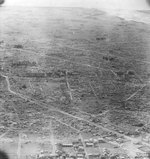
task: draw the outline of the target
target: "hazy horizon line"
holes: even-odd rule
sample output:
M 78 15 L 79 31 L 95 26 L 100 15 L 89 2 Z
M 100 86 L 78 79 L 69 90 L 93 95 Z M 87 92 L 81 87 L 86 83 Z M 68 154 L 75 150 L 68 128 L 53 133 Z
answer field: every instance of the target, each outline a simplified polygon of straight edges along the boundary
M 5 5 L 5 4 L 1 6 L 3 7 L 17 7 L 32 8 L 75 8 L 88 9 L 103 10 L 103 11 L 111 9 L 109 10 L 124 10 L 125 11 L 126 10 L 133 11 L 131 10 L 135 11 L 139 11 L 143 10 L 146 11 L 150 11 L 150 9 L 143 9 L 145 8 L 141 9 L 134 9 L 128 8 L 130 9 L 124 8 L 126 9 L 122 8 L 118 8 L 104 7 L 96 7 L 98 8 L 94 7 L 88 7 L 84 6 L 86 7 L 82 6 L 43 6 L 29 5 Z

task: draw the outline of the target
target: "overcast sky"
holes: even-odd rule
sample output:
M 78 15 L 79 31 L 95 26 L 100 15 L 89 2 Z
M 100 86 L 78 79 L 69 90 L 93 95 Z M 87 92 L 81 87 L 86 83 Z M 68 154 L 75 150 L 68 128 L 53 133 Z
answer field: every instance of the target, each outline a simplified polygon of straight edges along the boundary
M 148 4 L 147 6 L 146 0 L 6 0 L 6 4 L 4 5 L 15 5 L 32 6 L 45 6 L 68 7 L 84 7 L 93 8 L 91 7 L 98 8 L 109 8 L 116 9 L 114 8 L 121 9 L 148 9 Z

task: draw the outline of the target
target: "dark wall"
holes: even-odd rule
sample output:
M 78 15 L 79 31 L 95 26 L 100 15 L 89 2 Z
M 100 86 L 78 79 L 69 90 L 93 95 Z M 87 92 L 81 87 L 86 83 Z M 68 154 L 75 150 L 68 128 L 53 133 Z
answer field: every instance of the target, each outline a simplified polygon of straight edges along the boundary
M 4 0 L 0 0 L 0 5 L 4 3 L 6 1 Z
M 4 152 L 2 151 L 0 151 L 0 159 L 9 159 L 8 155 Z
M 150 8 L 150 0 L 146 0 L 149 6 Z

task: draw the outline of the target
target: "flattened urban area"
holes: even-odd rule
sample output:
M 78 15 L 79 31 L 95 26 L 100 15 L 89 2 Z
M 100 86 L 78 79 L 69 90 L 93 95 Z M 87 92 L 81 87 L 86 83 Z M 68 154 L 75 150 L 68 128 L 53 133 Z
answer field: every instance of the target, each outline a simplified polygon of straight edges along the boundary
M 146 24 L 133 21 L 127 21 L 121 18 L 110 15 L 102 11 L 94 9 L 72 8 L 16 8 L 2 7 L 0 17 L 0 149 L 5 151 L 11 159 L 114 159 L 149 158 L 150 154 L 150 81 L 150 57 L 149 53 L 150 33 L 150 27 Z

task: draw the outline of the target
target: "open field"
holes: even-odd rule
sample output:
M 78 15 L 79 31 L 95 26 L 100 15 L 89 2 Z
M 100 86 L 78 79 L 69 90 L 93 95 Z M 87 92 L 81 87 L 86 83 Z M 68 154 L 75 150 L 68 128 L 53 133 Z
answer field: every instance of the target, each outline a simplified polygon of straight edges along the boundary
M 42 158 L 42 156 L 48 156 L 52 158 L 58 158 L 62 155 L 79 158 L 98 158 L 103 152 L 105 147 L 112 156 L 118 153 L 123 156 L 133 158 L 139 153 L 142 155 L 150 151 L 150 71 L 150 28 L 148 24 L 140 23 L 132 21 L 126 21 L 118 17 L 110 16 L 104 12 L 93 9 L 74 8 L 15 8 L 3 7 L 0 11 L 0 116 L 0 148 L 6 151 L 13 159 Z

